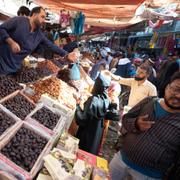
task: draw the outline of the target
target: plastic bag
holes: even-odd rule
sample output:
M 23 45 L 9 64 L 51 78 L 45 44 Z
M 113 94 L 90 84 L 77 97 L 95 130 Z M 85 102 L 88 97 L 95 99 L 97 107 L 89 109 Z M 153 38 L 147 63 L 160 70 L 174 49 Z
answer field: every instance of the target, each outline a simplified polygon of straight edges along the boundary
M 80 80 L 80 74 L 79 65 L 77 63 L 73 63 L 71 68 L 70 71 L 70 79 L 73 80 Z

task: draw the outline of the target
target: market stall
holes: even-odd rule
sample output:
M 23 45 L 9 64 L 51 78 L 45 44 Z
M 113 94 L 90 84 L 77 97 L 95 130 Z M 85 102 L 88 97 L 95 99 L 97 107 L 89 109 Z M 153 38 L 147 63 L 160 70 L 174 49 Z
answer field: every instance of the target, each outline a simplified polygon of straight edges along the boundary
M 51 155 L 50 150 L 53 148 L 60 136 L 63 138 L 62 133 L 68 129 L 72 122 L 76 106 L 76 98 L 80 92 L 82 99 L 82 104 L 89 97 L 93 82 L 80 65 L 79 64 L 80 74 L 80 80 L 70 80 L 67 76 L 68 66 L 61 63 L 61 59 L 40 61 L 34 57 L 29 59 L 25 59 L 23 67 L 15 75 L 7 76 L 0 76 L 0 115 L 1 120 L 0 149 L 0 168 L 1 170 L 10 172 L 13 176 L 19 179 L 33 179 L 41 168 L 43 163 L 43 159 L 49 154 L 47 157 Z M 52 176 L 55 169 L 51 168 L 50 172 Z M 92 172 L 92 166 L 88 166 L 90 167 L 89 177 Z M 73 164 L 75 169 L 76 169 L 78 165 Z M 56 64 L 52 63 L 56 60 Z M 76 157 L 76 152 L 73 156 Z M 76 143 L 77 147 L 78 149 L 78 143 Z M 68 142 L 72 144 L 69 140 Z

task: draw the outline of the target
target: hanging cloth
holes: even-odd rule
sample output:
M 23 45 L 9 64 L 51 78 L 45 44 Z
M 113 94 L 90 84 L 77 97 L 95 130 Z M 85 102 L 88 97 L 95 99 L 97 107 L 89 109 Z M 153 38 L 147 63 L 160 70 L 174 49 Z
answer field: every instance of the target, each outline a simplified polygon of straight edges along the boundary
M 64 28 L 70 25 L 70 16 L 69 12 L 66 12 L 65 10 L 63 10 L 61 11 L 60 12 L 59 24 L 62 25 L 60 26 Z
M 77 14 L 74 20 L 74 25 L 73 34 L 75 35 L 79 35 L 83 34 L 84 27 L 85 17 L 83 13 L 81 12 L 77 13 Z

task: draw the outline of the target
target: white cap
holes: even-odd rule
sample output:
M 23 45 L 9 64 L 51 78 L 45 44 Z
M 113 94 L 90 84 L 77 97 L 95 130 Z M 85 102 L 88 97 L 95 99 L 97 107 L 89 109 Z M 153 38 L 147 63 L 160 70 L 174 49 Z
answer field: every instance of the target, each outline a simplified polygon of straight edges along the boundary
M 111 50 L 109 47 L 104 47 L 104 48 L 108 54 L 109 52 L 110 54 Z
M 103 49 L 100 51 L 101 56 L 104 58 L 107 56 L 107 51 Z

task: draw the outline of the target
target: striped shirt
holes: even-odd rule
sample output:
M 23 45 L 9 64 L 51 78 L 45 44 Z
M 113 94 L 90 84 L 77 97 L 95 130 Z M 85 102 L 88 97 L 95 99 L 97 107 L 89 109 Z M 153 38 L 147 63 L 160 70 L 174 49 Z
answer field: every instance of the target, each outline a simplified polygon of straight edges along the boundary
M 123 147 L 122 151 L 128 159 L 130 161 L 139 166 L 143 168 L 147 168 L 152 170 L 162 172 L 164 175 L 168 169 L 175 161 L 178 152 L 180 148 L 180 113 L 169 113 L 167 116 L 158 118 L 156 117 L 155 108 L 155 104 L 158 99 L 154 97 L 147 97 L 139 103 L 133 108 L 124 116 L 122 121 L 123 127 L 126 131 Z M 155 121 L 155 124 L 148 130 L 144 132 L 139 131 L 136 126 L 136 121 L 138 117 L 148 114 L 148 116 L 150 121 Z

